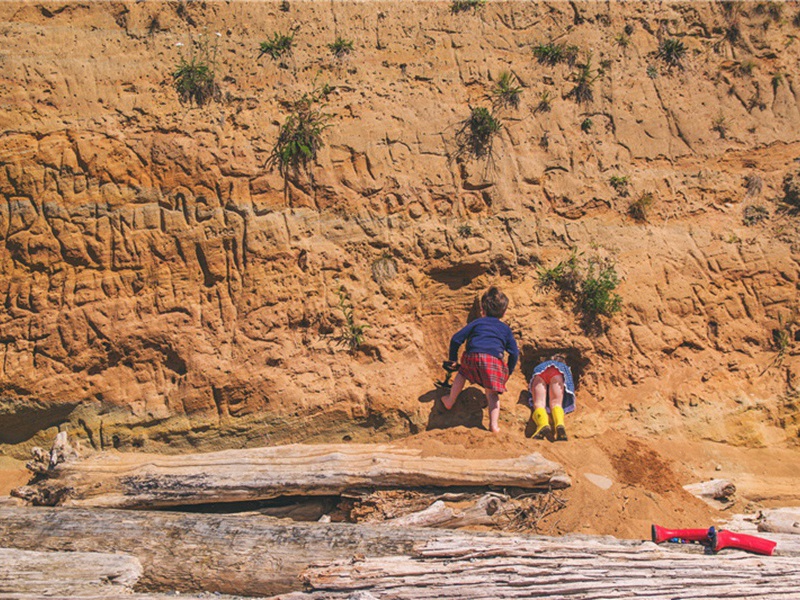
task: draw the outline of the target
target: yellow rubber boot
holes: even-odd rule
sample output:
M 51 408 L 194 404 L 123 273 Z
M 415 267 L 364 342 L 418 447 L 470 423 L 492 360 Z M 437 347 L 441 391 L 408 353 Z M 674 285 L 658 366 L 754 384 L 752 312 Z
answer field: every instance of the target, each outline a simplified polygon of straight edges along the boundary
M 556 441 L 566 441 L 568 440 L 564 423 L 564 409 L 560 406 L 554 406 L 551 410 L 553 416 L 553 420 L 556 433 Z
M 550 436 L 552 432 L 549 422 L 548 414 L 544 408 L 536 408 L 532 413 L 531 418 L 534 423 L 536 428 L 532 436 L 535 439 L 543 439 Z

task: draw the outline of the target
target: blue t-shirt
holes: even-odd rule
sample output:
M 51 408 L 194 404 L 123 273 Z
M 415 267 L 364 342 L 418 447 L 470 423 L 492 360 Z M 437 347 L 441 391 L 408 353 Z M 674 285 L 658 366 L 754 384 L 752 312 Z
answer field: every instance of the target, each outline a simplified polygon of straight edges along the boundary
M 518 360 L 519 352 L 518 347 L 510 327 L 495 317 L 485 316 L 472 321 L 454 335 L 451 339 L 449 354 L 449 360 L 455 363 L 458 359 L 458 351 L 461 345 L 466 341 L 466 353 L 486 353 L 503 361 L 504 352 L 508 353 L 508 366 L 509 376 L 513 371 Z

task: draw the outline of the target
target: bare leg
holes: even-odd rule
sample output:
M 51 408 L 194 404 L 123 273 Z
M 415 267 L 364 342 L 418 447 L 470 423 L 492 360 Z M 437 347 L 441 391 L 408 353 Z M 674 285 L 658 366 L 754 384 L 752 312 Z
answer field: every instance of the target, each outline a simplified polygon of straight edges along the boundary
M 489 420 L 490 425 L 489 427 L 491 432 L 496 433 L 500 432 L 499 423 L 500 404 L 498 392 L 486 390 L 486 394 L 488 402 Z
M 557 376 L 550 381 L 550 403 L 556 434 L 556 441 L 567 441 L 568 437 L 566 431 L 564 421 L 564 413 L 562 405 L 563 401 L 565 387 L 563 377 Z
M 533 408 L 545 408 L 547 397 L 547 387 L 543 379 L 537 375 L 534 378 L 532 384 Z
M 466 378 L 461 373 L 457 373 L 453 382 L 449 395 L 442 398 L 442 403 L 447 410 L 451 409 L 462 390 L 466 382 Z
M 547 385 L 542 378 L 537 375 L 534 378 L 531 386 L 533 398 L 534 407 L 531 415 L 531 419 L 535 427 L 532 437 L 535 439 L 542 439 L 550 437 L 552 430 L 549 423 L 549 417 L 545 409 L 547 398 Z
M 549 402 L 551 410 L 555 406 L 562 407 L 565 387 L 564 377 L 560 375 L 556 375 L 551 380 L 549 386 L 550 395 L 549 396 Z

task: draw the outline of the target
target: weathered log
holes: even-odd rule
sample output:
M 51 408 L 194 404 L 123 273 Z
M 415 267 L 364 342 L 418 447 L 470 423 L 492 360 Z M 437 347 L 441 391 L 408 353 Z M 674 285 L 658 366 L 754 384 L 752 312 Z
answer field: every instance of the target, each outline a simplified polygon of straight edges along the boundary
M 10 548 L 0 548 L 0 597 L 26 597 L 39 598 L 56 595 L 63 596 L 115 598 L 130 592 L 142 573 L 142 566 L 136 558 L 127 555 L 91 552 L 46 552 L 21 550 Z
M 121 552 L 137 557 L 144 569 L 140 584 L 151 590 L 205 591 L 258 596 L 267 596 L 300 589 L 299 574 L 314 560 L 331 561 L 357 555 L 381 556 L 404 555 L 417 543 L 441 536 L 459 535 L 453 532 L 413 528 L 396 528 L 361 525 L 300 523 L 285 525 L 253 515 L 248 516 L 65 508 L 0 507 L 0 539 L 4 546 L 27 550 L 102 552 Z
M 342 445 L 295 445 L 175 456 L 106 452 L 81 460 L 60 464 L 49 470 L 39 482 L 16 489 L 11 493 L 34 504 L 126 508 L 147 508 L 220 502 L 258 500 L 297 495 L 334 495 L 359 487 L 491 486 L 533 489 L 563 488 L 571 483 L 561 465 L 545 459 L 538 453 L 507 459 L 469 459 L 423 456 L 422 451 L 384 445 Z
M 729 550 L 705 559 L 699 546 L 681 545 L 655 545 L 650 542 L 587 537 L 551 538 L 536 536 L 509 536 L 434 529 L 335 524 L 305 524 L 279 525 L 261 522 L 257 517 L 159 512 L 26 507 L 22 508 L 0 508 L 0 539 L 10 547 L 31 549 L 121 552 L 137 557 L 144 568 L 139 584 L 150 590 L 202 591 L 261 596 L 301 590 L 303 583 L 298 576 L 305 571 L 306 583 L 317 590 L 331 589 L 333 599 L 347 597 L 355 588 L 344 590 L 342 582 L 356 574 L 342 575 L 346 561 L 365 566 L 363 573 L 374 572 L 383 563 L 407 566 L 412 589 L 429 579 L 442 598 L 458 596 L 465 591 L 456 587 L 449 591 L 437 586 L 454 584 L 488 590 L 485 597 L 510 598 L 509 581 L 525 583 L 526 576 L 535 579 L 535 587 L 549 582 L 548 594 L 557 596 L 608 584 L 624 566 L 642 577 L 680 578 L 682 572 L 687 572 L 686 592 L 696 580 L 693 560 L 701 561 L 703 577 L 713 568 L 712 577 L 736 577 L 740 565 L 759 560 L 764 568 L 765 589 L 772 590 L 772 564 L 783 569 L 781 576 L 796 590 L 800 587 L 798 568 L 786 570 L 787 560 L 794 566 L 798 552 L 788 560 L 781 540 L 776 557 L 752 557 L 741 551 Z M 362 579 L 363 588 L 380 598 L 423 597 L 383 594 L 386 585 Z M 556 577 L 542 579 L 534 575 L 558 568 L 566 576 L 563 583 Z M 754 571 L 748 565 L 740 579 L 747 584 Z M 471 559 L 475 561 L 484 568 L 473 571 Z M 459 567 L 454 570 L 447 565 L 455 560 Z M 531 588 L 526 590 L 529 597 L 536 597 Z M 682 555 L 690 553 L 692 560 L 684 560 Z M 688 598 L 693 596 L 676 594 L 672 597 Z
M 769 509 L 762 510 L 758 520 L 757 531 L 791 534 L 797 535 L 800 534 L 800 508 L 792 507 L 793 508 Z
M 561 541 L 508 538 L 480 539 L 433 540 L 410 556 L 344 561 L 312 566 L 303 575 L 306 591 L 284 595 L 275 600 L 346 600 L 357 590 L 367 591 L 376 597 L 403 600 L 457 598 L 461 600 L 479 600 L 525 598 L 599 599 L 632 597 L 651 600 L 696 599 L 796 599 L 800 578 L 800 570 L 794 558 L 782 557 L 763 558 L 738 552 L 711 556 L 676 552 L 647 542 L 631 545 L 599 540 Z
M 714 479 L 708 481 L 682 486 L 685 490 L 715 508 L 724 508 L 733 502 L 733 497 L 736 491 L 735 485 L 728 480 L 720 479 Z

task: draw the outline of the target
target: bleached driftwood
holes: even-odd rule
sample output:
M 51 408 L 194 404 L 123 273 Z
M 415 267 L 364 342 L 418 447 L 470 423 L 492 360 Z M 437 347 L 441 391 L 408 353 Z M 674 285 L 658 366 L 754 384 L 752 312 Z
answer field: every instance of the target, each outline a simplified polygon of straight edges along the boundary
M 327 445 L 300 445 L 224 451 L 212 453 L 168 456 L 134 453 L 103 452 L 83 460 L 67 462 L 46 471 L 39 482 L 13 490 L 12 494 L 38 505 L 59 505 L 128 508 L 143 508 L 267 499 L 282 496 L 305 495 L 335 495 L 354 488 L 482 486 L 515 487 L 530 489 L 564 488 L 571 483 L 562 465 L 545 459 L 538 453 L 507 459 L 464 459 L 445 457 L 423 456 L 422 451 L 386 445 L 331 444 Z
M 46 552 L 21 550 L 10 548 L 0 548 L 0 598 L 9 597 L 20 598 L 29 597 L 33 598 L 74 596 L 79 597 L 117 598 L 129 592 L 142 574 L 142 567 L 137 559 L 129 555 L 89 552 Z
M 800 534 L 800 507 L 788 507 L 777 509 L 767 509 L 760 511 L 757 527 L 759 531 L 790 534 Z
M 724 595 L 742 589 L 758 599 L 785 589 L 800 589 L 798 552 L 787 558 L 781 541 L 778 546 L 779 557 L 757 557 L 734 549 L 706 557 L 699 546 L 665 544 L 659 547 L 649 542 L 588 537 L 558 538 L 471 533 L 450 530 L 339 524 L 305 524 L 279 525 L 261 522 L 258 517 L 159 512 L 26 507 L 0 509 L 0 539 L 18 548 L 129 553 L 139 559 L 144 570 L 139 584 L 149 589 L 220 592 L 233 594 L 266 596 L 302 590 L 301 573 L 316 595 L 302 597 L 344 599 L 360 588 L 380 598 L 504 598 L 548 596 L 586 598 L 622 597 L 633 590 L 653 590 L 653 598 L 666 598 L 666 589 L 679 598 L 744 598 L 748 595 Z M 750 589 L 759 576 L 763 587 Z M 392 586 L 403 595 L 385 592 Z
M 386 525 L 401 527 L 433 527 L 456 528 L 480 525 L 490 525 L 495 524 L 495 515 L 503 509 L 506 500 L 498 495 L 486 494 L 477 498 L 475 502 L 464 508 L 458 509 L 450 507 L 442 500 L 437 500 L 429 507 L 423 510 L 390 520 L 385 521 Z
M 396 600 L 456 598 L 467 600 L 542 598 L 581 599 L 626 598 L 633 597 L 651 600 L 695 599 L 793 599 L 800 584 L 800 568 L 793 557 L 760 557 L 737 551 L 716 555 L 688 554 L 647 542 L 625 544 L 618 541 L 591 539 L 569 540 L 505 538 L 479 538 L 475 539 L 432 540 L 409 555 L 344 561 L 315 565 L 303 572 L 305 591 L 279 596 L 280 600 L 346 600 L 357 590 L 367 591 L 376 597 Z
M 736 490 L 735 485 L 728 480 L 720 479 L 715 479 L 707 481 L 683 486 L 685 490 L 715 508 L 724 508 L 732 503 Z

